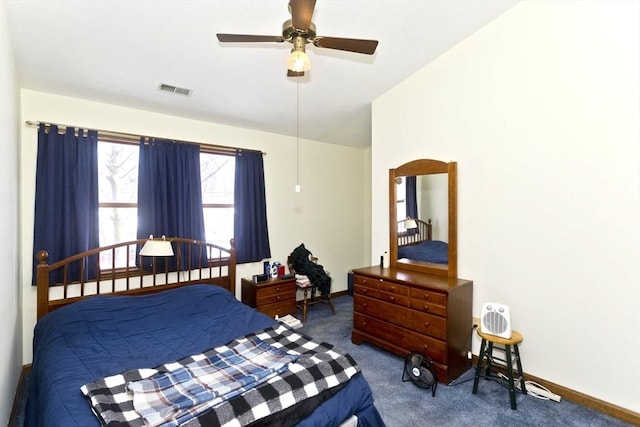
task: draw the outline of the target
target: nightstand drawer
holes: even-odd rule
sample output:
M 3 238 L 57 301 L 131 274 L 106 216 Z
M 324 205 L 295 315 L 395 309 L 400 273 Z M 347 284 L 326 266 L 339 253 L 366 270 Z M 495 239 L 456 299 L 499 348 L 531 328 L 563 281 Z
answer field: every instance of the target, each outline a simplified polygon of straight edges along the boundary
M 293 282 L 291 283 L 282 284 L 275 286 L 271 286 L 263 288 L 259 287 L 258 288 L 256 297 L 258 305 L 267 304 L 273 303 L 278 301 L 290 299 L 295 299 L 296 286 Z
M 296 308 L 295 299 L 293 300 L 284 301 L 272 304 L 260 305 L 259 311 L 263 313 L 274 319 L 277 314 L 280 317 L 290 314 L 296 316 Z
M 242 288 L 242 302 L 266 314 L 270 317 L 274 317 L 275 315 L 282 316 L 289 314 L 295 315 L 296 311 L 296 286 L 295 279 L 287 279 L 285 280 L 273 278 L 265 282 L 255 283 L 249 278 L 244 278 L 241 280 Z

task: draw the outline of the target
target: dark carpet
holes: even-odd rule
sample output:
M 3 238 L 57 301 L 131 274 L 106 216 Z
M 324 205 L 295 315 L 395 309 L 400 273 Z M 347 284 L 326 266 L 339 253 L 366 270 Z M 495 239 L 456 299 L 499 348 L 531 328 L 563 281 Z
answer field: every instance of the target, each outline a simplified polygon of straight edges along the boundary
M 351 341 L 353 299 L 349 295 L 333 299 L 338 314 L 332 316 L 328 306 L 321 304 L 309 308 L 307 321 L 303 329 L 305 333 L 317 339 L 335 344 L 352 355 L 360 366 L 373 391 L 376 406 L 388 427 L 423 426 L 522 426 L 627 426 L 630 425 L 588 408 L 563 399 L 558 403 L 548 400 L 541 400 L 528 395 L 517 393 L 517 410 L 510 410 L 508 390 L 495 382 L 481 378 L 477 395 L 472 395 L 474 370 L 469 370 L 450 385 L 439 384 L 434 398 L 429 390 L 422 389 L 409 382 L 402 382 L 404 359 L 367 344 L 354 345 Z M 526 373 L 526 360 L 522 361 Z

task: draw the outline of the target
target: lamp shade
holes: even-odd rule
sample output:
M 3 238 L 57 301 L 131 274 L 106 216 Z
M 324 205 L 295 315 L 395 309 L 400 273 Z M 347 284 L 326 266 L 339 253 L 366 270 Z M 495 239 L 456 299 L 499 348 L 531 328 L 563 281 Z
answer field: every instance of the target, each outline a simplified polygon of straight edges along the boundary
M 405 229 L 413 229 L 418 228 L 416 221 L 412 218 L 407 218 L 404 222 Z
M 160 240 L 149 239 L 144 245 L 140 251 L 138 255 L 145 256 L 172 256 L 174 255 L 172 247 L 170 241 L 164 239 Z

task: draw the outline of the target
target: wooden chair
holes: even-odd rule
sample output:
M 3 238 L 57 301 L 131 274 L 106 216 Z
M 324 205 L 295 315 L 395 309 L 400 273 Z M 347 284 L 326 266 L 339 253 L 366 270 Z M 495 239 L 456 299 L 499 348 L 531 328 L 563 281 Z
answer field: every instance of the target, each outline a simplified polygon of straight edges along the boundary
M 523 336 L 513 329 L 511 338 L 508 339 L 485 333 L 478 328 L 477 332 L 482 339 L 481 346 L 476 369 L 473 388 L 473 394 L 477 394 L 479 379 L 481 377 L 493 380 L 506 387 L 509 391 L 511 409 L 517 410 L 516 395 L 516 382 L 519 382 L 521 392 L 526 395 L 527 394 L 520 357 L 518 346 L 523 340 Z M 496 367 L 494 360 L 502 362 L 506 362 L 506 379 L 492 372 L 492 367 Z M 503 351 L 506 360 L 499 358 L 494 355 L 494 350 Z M 514 361 L 516 364 L 518 377 L 514 377 Z M 499 346 L 494 347 L 495 343 Z
M 337 314 L 336 313 L 334 305 L 331 299 L 331 293 L 324 295 L 317 299 L 315 294 L 316 290 L 315 286 L 312 285 L 309 279 L 296 279 L 296 283 L 297 289 L 303 292 L 303 301 L 296 301 L 296 307 L 302 311 L 302 322 L 305 323 L 307 318 L 307 311 L 308 307 L 320 303 L 328 304 L 333 315 Z M 294 270 L 291 256 L 289 256 L 287 260 L 288 267 L 291 274 L 296 274 L 295 270 Z M 311 260 L 315 263 L 317 263 L 318 257 L 312 257 Z

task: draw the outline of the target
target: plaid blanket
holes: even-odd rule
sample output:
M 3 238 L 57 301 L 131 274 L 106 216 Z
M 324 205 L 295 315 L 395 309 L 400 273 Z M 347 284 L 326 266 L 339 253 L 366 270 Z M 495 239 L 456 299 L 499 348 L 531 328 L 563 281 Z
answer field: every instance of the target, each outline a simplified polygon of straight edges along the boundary
M 289 369 L 282 374 L 272 377 L 260 385 L 218 405 L 188 421 L 185 425 L 190 427 L 203 426 L 241 427 L 262 419 L 330 389 L 343 384 L 361 370 L 349 355 L 338 350 L 331 344 L 315 342 L 308 337 L 283 325 L 279 324 L 234 340 L 229 344 L 203 353 L 207 358 L 252 337 L 257 337 L 265 343 L 299 357 L 296 362 L 289 364 Z M 133 404 L 133 393 L 126 388 L 128 383 L 146 379 L 160 372 L 169 372 L 172 364 L 166 364 L 154 369 L 134 369 L 84 385 L 81 389 L 91 404 L 94 411 L 103 425 L 116 426 L 144 426 L 144 420 L 135 410 Z M 194 362 L 193 358 L 189 357 L 179 361 L 182 366 Z
M 256 337 L 251 337 L 231 348 L 209 357 L 202 355 L 191 356 L 195 361 L 187 364 L 175 363 L 167 373 L 159 373 L 148 379 L 128 383 L 127 388 L 133 392 L 133 402 L 135 410 L 143 417 L 149 426 L 178 426 L 211 408 L 254 387 L 272 377 L 286 370 L 288 363 L 296 361 L 297 357 L 264 343 Z

